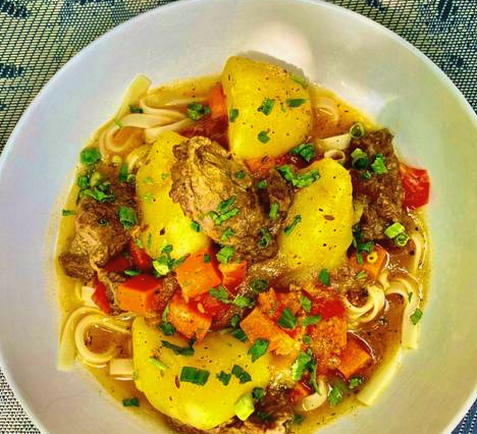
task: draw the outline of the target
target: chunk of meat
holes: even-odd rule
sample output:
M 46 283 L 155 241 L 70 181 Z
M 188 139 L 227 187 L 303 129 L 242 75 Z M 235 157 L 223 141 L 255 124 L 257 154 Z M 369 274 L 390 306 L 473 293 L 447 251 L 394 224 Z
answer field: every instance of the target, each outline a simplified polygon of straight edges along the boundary
M 364 206 L 360 224 L 364 239 L 385 239 L 384 230 L 392 223 L 398 221 L 405 223 L 407 219 L 403 207 L 404 192 L 399 171 L 399 162 L 395 154 L 392 142 L 393 137 L 388 130 L 384 129 L 369 133 L 362 138 L 352 140 L 349 149 L 350 154 L 358 147 L 368 154 L 371 163 L 378 153 L 384 156 L 387 173 L 380 175 L 374 174 L 371 179 L 367 180 L 362 177 L 363 171 L 352 169 L 350 171 L 352 179 L 354 199 Z
M 194 137 L 174 148 L 176 162 L 171 171 L 172 179 L 171 198 L 181 206 L 185 214 L 199 223 L 206 234 L 220 244 L 233 246 L 240 257 L 254 261 L 273 257 L 277 251 L 277 244 L 270 231 L 274 223 L 268 216 L 255 191 L 252 179 L 244 165 L 232 159 L 225 149 L 215 142 L 203 137 Z
M 59 256 L 59 261 L 64 270 L 67 275 L 76 279 L 80 280 L 85 283 L 91 280 L 94 276 L 94 271 L 91 267 L 88 256 L 80 252 L 79 253 L 75 253 L 71 252 L 65 252 Z

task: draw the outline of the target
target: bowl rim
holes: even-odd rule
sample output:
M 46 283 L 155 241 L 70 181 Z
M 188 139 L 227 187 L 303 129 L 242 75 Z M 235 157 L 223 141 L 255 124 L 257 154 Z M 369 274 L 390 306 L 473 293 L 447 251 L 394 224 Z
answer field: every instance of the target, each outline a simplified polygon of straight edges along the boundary
M 14 143 L 24 127 L 30 114 L 36 106 L 40 104 L 50 88 L 66 74 L 91 51 L 95 50 L 96 46 L 122 32 L 127 32 L 129 28 L 133 28 L 142 21 L 170 9 L 180 9 L 186 7 L 191 3 L 198 4 L 216 2 L 224 3 L 224 0 L 179 0 L 174 2 L 158 6 L 133 17 L 109 30 L 85 46 L 71 58 L 48 80 L 22 114 L 9 137 L 0 155 L 0 186 L 2 181 L 3 171 L 9 160 L 14 148 Z M 304 4 L 319 8 L 324 8 L 337 11 L 350 19 L 359 21 L 365 25 L 372 28 L 377 32 L 381 32 L 406 49 L 426 65 L 431 73 L 449 89 L 476 128 L 477 130 L 477 114 L 462 93 L 448 76 L 425 54 L 401 36 L 383 25 L 357 12 L 335 4 L 329 3 L 325 0 L 281 0 L 293 4 Z M 49 433 L 41 420 L 35 413 L 30 405 L 27 391 L 18 385 L 13 375 L 11 375 L 4 358 L 0 338 L 0 366 L 7 382 L 17 400 L 30 419 L 41 432 Z M 477 399 L 477 383 L 462 406 L 448 423 L 444 432 L 452 432 L 462 420 Z M 250 4 L 261 0 L 246 0 Z M 230 2 L 234 0 L 225 0 Z

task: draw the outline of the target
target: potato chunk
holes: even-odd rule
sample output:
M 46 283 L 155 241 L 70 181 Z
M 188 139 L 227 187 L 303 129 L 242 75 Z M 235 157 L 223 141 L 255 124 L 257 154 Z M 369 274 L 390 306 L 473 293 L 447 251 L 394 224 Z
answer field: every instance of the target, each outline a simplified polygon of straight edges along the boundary
M 160 135 L 152 147 L 145 163 L 138 171 L 136 178 L 136 188 L 141 214 L 141 223 L 144 227 L 141 239 L 149 255 L 154 258 L 159 257 L 164 246 L 170 244 L 174 247 L 172 255 L 177 258 L 207 247 L 209 242 L 207 236 L 192 229 L 191 225 L 192 221 L 185 216 L 179 204 L 174 203 L 169 195 L 172 183 L 170 173 L 171 168 L 174 162 L 173 147 L 187 139 L 175 132 L 166 132 Z
M 187 341 L 176 336 L 165 336 L 158 329 L 148 326 L 142 316 L 134 320 L 132 332 L 133 336 L 134 366 L 136 374 L 136 387 L 143 392 L 154 407 L 164 414 L 202 430 L 212 429 L 234 417 L 234 406 L 241 396 L 252 391 L 254 387 L 265 387 L 270 379 L 269 365 L 271 357 L 267 353 L 252 363 L 251 358 L 247 355 L 248 345 L 227 334 L 214 333 L 209 335 L 200 343 L 194 344 L 194 354 L 190 356 L 178 355 L 160 343 L 164 340 L 182 347 L 187 346 Z M 209 378 L 205 384 L 201 385 L 180 381 L 181 370 L 185 366 L 209 371 Z M 228 385 L 224 385 L 216 376 L 221 372 L 230 373 L 234 365 L 238 365 L 251 375 L 251 381 L 240 383 L 238 378 L 232 375 Z M 153 360 L 157 360 L 164 365 L 162 368 Z
M 332 269 L 338 266 L 344 258 L 347 250 L 352 240 L 352 222 L 353 218 L 352 187 L 350 175 L 340 164 L 331 159 L 326 158 L 312 164 L 306 171 L 314 169 L 319 170 L 320 178 L 312 184 L 298 191 L 289 212 L 285 226 L 290 225 L 297 216 L 301 216 L 301 220 L 288 235 L 284 232 L 280 233 L 279 240 L 280 251 L 289 267 L 300 272 L 296 274 L 304 280 L 312 273 L 319 271 L 323 268 Z
M 279 66 L 235 56 L 228 59 L 222 74 L 222 82 L 227 101 L 227 106 L 229 114 L 229 136 L 230 148 L 235 157 L 242 159 L 248 159 L 269 156 L 278 156 L 288 151 L 305 139 L 310 129 L 312 121 L 312 113 L 309 93 L 300 84 L 293 80 L 291 74 Z

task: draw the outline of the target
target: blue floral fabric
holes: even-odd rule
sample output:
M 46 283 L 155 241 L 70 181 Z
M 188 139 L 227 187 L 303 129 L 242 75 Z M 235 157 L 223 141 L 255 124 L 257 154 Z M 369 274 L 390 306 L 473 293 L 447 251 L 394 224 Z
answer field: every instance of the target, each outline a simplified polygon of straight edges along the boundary
M 169 2 L 168 0 L 0 0 L 0 152 L 3 147 L 20 116 L 37 93 L 59 68 L 86 45 L 113 27 L 143 12 Z M 380 23 L 399 34 L 422 51 L 442 69 L 462 91 L 473 107 L 477 110 L 477 0 L 330 0 L 330 2 L 355 11 Z M 0 371 L 0 434 L 39 433 L 28 418 L 16 400 L 5 379 Z M 477 402 L 455 430 L 454 434 L 477 433 Z

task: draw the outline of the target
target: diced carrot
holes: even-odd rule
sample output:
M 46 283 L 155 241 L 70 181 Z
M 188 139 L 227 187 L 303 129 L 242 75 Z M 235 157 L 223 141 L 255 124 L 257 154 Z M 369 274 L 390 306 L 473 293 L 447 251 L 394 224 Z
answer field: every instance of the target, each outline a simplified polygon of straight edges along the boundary
M 356 257 L 356 254 L 353 254 L 350 259 L 351 265 L 356 268 L 367 272 L 370 277 L 376 280 L 384 266 L 386 265 L 388 257 L 388 253 L 383 247 L 379 245 L 375 245 L 375 247 L 370 254 L 362 253 L 363 264 L 359 264 Z
M 132 266 L 132 261 L 128 258 L 122 254 L 120 254 L 109 260 L 107 264 L 105 265 L 104 270 L 110 272 L 123 272 Z
M 365 349 L 363 344 L 359 342 L 357 338 L 352 337 L 348 339 L 347 344 L 340 356 L 340 362 L 337 369 L 343 374 L 346 379 L 350 378 L 353 375 L 364 368 L 371 360 L 371 356 L 367 350 Z
M 181 334 L 190 339 L 194 338 L 200 341 L 204 338 L 211 326 L 212 321 L 211 316 L 205 314 L 198 311 L 191 303 L 187 303 L 179 293 L 176 293 L 169 304 L 169 309 L 168 320 Z
M 152 258 L 147 254 L 145 250 L 136 245 L 132 240 L 130 243 L 130 252 L 135 266 L 140 270 L 145 272 L 152 269 Z
M 124 310 L 142 314 L 155 312 L 155 302 L 156 294 L 163 288 L 163 281 L 147 274 L 142 274 L 133 277 L 120 284 L 117 291 L 117 298 L 120 308 Z
M 251 342 L 261 338 L 269 340 L 269 349 L 279 355 L 287 355 L 299 352 L 299 343 L 296 341 L 286 333 L 267 316 L 256 307 L 240 324 L 243 330 Z
M 218 118 L 222 117 L 227 116 L 227 110 L 226 99 L 223 90 L 222 85 L 219 83 L 213 87 L 210 91 L 208 97 L 208 101 L 211 113 L 211 118 Z
M 277 294 L 273 288 L 270 288 L 268 291 L 260 293 L 257 299 L 257 304 L 261 311 L 274 321 L 277 321 L 279 318 L 283 309 L 278 298 Z
M 95 278 L 94 285 L 95 290 L 91 298 L 93 301 L 101 310 L 107 314 L 112 314 L 112 308 L 108 299 L 106 286 L 101 282 Z
M 218 268 L 214 253 L 209 249 L 203 249 L 191 255 L 176 269 L 176 275 L 178 282 L 182 289 L 183 296 L 187 299 L 194 297 L 207 292 L 214 287 L 220 284 L 222 280 Z M 210 259 L 209 263 L 204 261 L 205 255 L 209 255 Z
M 247 261 L 243 261 L 239 263 L 219 263 L 219 269 L 222 274 L 222 283 L 229 291 L 233 292 L 240 284 L 244 280 L 247 269 Z

